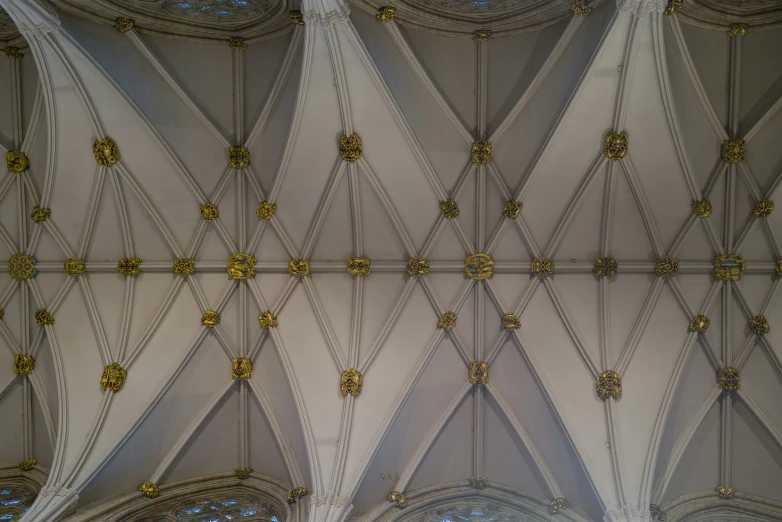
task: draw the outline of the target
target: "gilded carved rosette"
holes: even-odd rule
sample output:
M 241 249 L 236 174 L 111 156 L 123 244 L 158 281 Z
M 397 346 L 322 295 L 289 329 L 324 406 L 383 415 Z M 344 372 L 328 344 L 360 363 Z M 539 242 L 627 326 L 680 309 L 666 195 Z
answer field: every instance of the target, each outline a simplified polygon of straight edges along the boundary
M 232 378 L 235 380 L 247 380 L 251 377 L 253 369 L 253 364 L 249 359 L 243 358 L 236 358 L 232 360 Z
M 27 375 L 31 374 L 35 367 L 35 362 L 34 358 L 29 355 L 23 354 L 18 354 L 14 356 L 14 373 L 20 376 Z
M 231 37 L 229 41 L 229 45 L 230 49 L 243 50 L 247 49 L 248 45 L 244 40 L 244 38 L 240 37 Z
M 604 155 L 608 158 L 614 161 L 618 161 L 626 156 L 629 149 L 629 138 L 627 132 L 624 131 L 620 133 L 611 131 L 606 136 L 604 140 Z
M 471 149 L 471 158 L 472 162 L 480 165 L 490 163 L 492 160 L 492 145 L 490 141 L 484 140 L 478 140 L 473 143 Z
M 709 217 L 713 212 L 713 207 L 709 199 L 705 198 L 699 201 L 692 201 L 691 207 L 693 211 L 699 218 L 704 219 Z
M 457 321 L 457 316 L 454 312 L 450 311 L 445 311 L 440 317 L 437 324 L 437 327 L 448 331 L 452 330 L 455 326 Z
M 234 254 L 228 258 L 227 271 L 231 279 L 249 279 L 255 277 L 256 273 L 255 265 L 256 261 L 255 256 L 247 254 Z
M 44 308 L 40 308 L 42 309 L 37 310 L 35 314 L 35 318 L 38 325 L 42 327 L 55 324 L 55 320 L 53 316 L 49 311 Z
M 85 271 L 86 266 L 84 261 L 80 259 L 67 259 L 64 264 L 64 271 L 69 275 L 82 275 Z
M 393 503 L 400 508 L 404 508 L 408 505 L 408 501 L 405 495 L 401 492 L 393 491 L 387 496 L 387 500 Z
M 520 320 L 516 317 L 514 313 L 507 313 L 502 316 L 502 324 L 503 328 L 510 331 L 515 330 L 520 328 Z
M 363 258 L 351 258 L 347 260 L 346 265 L 346 269 L 349 275 L 356 276 L 364 276 L 370 274 L 370 266 L 371 262 L 369 258 L 361 257 Z
M 563 510 L 567 509 L 569 506 L 569 502 L 564 498 L 558 498 L 550 501 L 548 508 L 550 513 L 558 513 Z
M 777 261 L 775 267 L 775 271 L 778 276 L 782 276 L 782 260 L 778 260 L 780 261 Z
M 738 369 L 733 367 L 726 367 L 724 368 L 720 368 L 717 373 L 717 383 L 722 390 L 731 391 L 737 391 L 740 387 L 740 373 Z
M 753 207 L 753 214 L 756 218 L 761 219 L 767 219 L 774 210 L 774 202 L 766 199 L 758 200 Z
M 121 390 L 127 377 L 127 370 L 121 367 L 118 363 L 114 362 L 106 366 L 103 371 L 101 378 L 101 385 L 104 390 L 110 390 L 114 392 L 117 392 Z
M 714 489 L 717 491 L 720 499 L 733 499 L 735 494 L 734 488 L 730 487 L 723 487 L 721 486 Z
M 340 383 L 340 388 L 343 398 L 349 394 L 355 397 L 359 396 L 363 387 L 363 375 L 355 368 L 349 368 L 342 373 Z
M 194 259 L 181 258 L 173 261 L 173 270 L 175 274 L 184 275 L 190 275 L 194 273 L 195 269 L 195 264 Z
M 236 478 L 241 480 L 245 480 L 250 478 L 250 475 L 253 471 L 253 469 L 249 467 L 245 468 L 241 468 L 239 467 L 235 469 Z
M 219 212 L 218 208 L 212 202 L 207 202 L 198 207 L 202 218 L 206 221 L 212 221 L 218 217 L 219 217 Z
M 485 489 L 487 478 L 483 476 L 479 478 L 472 476 L 469 479 L 470 488 L 479 489 Z
M 29 471 L 33 469 L 33 466 L 37 465 L 37 460 L 35 459 L 32 459 L 28 460 L 22 460 L 20 461 L 19 466 L 20 470 L 25 471 Z
M 250 154 L 247 148 L 243 146 L 229 146 L 229 166 L 234 169 L 242 169 L 248 167 L 250 164 Z
M 221 320 L 221 315 L 216 311 L 212 310 L 208 310 L 204 312 L 201 321 L 202 325 L 206 326 L 210 329 L 219 324 Z
M 553 259 L 547 258 L 538 258 L 532 260 L 530 267 L 532 274 L 536 276 L 548 276 L 553 275 L 554 271 L 554 263 Z
M 118 17 L 115 21 L 115 28 L 118 32 L 123 33 L 127 32 L 134 27 L 135 22 L 132 18 L 126 17 Z
M 476 30 L 473 35 L 473 41 L 476 43 L 487 43 L 492 41 L 492 34 L 491 30 Z
M 672 15 L 677 13 L 682 8 L 683 4 L 683 0 L 669 0 L 668 4 L 664 12 L 665 15 Z
M 302 14 L 300 10 L 293 10 L 289 11 L 289 17 L 295 25 L 301 25 L 301 26 L 305 25 L 304 19 Z
M 363 149 L 362 139 L 355 133 L 351 134 L 353 135 L 347 136 L 343 134 L 340 138 L 338 148 L 339 153 L 341 158 L 348 163 L 356 163 L 361 157 Z
M 102 140 L 96 140 L 93 145 L 93 152 L 96 162 L 101 166 L 109 168 L 116 164 L 121 158 L 118 147 L 115 141 L 109 137 L 106 137 Z
M 288 267 L 289 275 L 300 276 L 304 276 L 309 274 L 310 270 L 310 265 L 308 261 L 303 259 L 293 259 L 289 261 Z
M 600 373 L 597 378 L 596 385 L 596 390 L 600 399 L 604 401 L 608 399 L 609 397 L 617 400 L 621 397 L 622 391 L 622 385 L 621 378 L 617 372 L 611 370 L 607 370 Z
M 138 258 L 125 258 L 118 261 L 118 270 L 120 274 L 127 276 L 136 276 L 142 273 L 140 266 L 142 262 L 142 260 Z
M 34 277 L 36 276 L 38 272 L 36 268 L 37 261 L 34 257 L 21 253 L 12 256 L 8 262 L 9 273 L 14 279 L 23 280 Z
M 7 167 L 9 172 L 20 173 L 27 171 L 29 168 L 29 160 L 25 154 L 25 153 L 19 150 L 8 151 L 6 155 L 7 161 Z
M 722 255 L 714 258 L 713 261 L 713 275 L 716 279 L 726 281 L 730 279 L 736 281 L 740 280 L 744 276 L 745 270 L 745 262 L 744 258 L 738 255 Z
M 616 260 L 612 258 L 598 258 L 593 261 L 593 274 L 598 277 L 611 277 L 616 275 L 618 268 L 618 264 Z
M 721 156 L 724 161 L 730 163 L 737 163 L 744 161 L 746 153 L 746 144 L 744 140 L 739 138 L 729 139 L 724 141 L 721 150 Z
M 513 200 L 508 200 L 503 208 L 503 214 L 506 218 L 511 219 L 515 219 L 519 216 L 523 206 L 521 202 Z
M 706 315 L 700 314 L 694 317 L 691 321 L 688 326 L 688 330 L 692 332 L 696 332 L 702 334 L 706 332 L 710 324 L 710 319 Z
M 7 46 L 4 50 L 6 56 L 10 59 L 23 59 L 24 55 L 17 46 Z
M 384 7 L 381 7 L 378 11 L 376 18 L 379 22 L 383 23 L 387 23 L 394 19 L 396 15 L 396 8 L 388 6 Z
M 153 499 L 158 497 L 160 493 L 158 485 L 153 483 L 149 481 L 146 481 L 139 486 L 138 490 L 144 493 L 147 498 Z
M 428 274 L 429 268 L 429 263 L 427 259 L 423 258 L 415 258 L 409 260 L 407 264 L 407 271 L 409 275 L 414 276 L 420 276 Z
M 289 504 L 295 503 L 298 499 L 308 495 L 307 489 L 303 487 L 298 487 L 289 491 L 287 496 L 287 500 Z
M 484 362 L 472 362 L 469 367 L 468 374 L 469 383 L 479 385 L 484 385 L 488 383 L 489 379 L 489 371 L 488 364 Z
M 729 37 L 744 36 L 748 34 L 748 25 L 745 23 L 732 23 L 726 33 Z
M 592 11 L 585 0 L 573 0 L 571 3 L 571 10 L 575 15 L 584 17 L 588 15 Z
M 34 223 L 38 224 L 42 224 L 46 221 L 51 217 L 51 208 L 42 207 L 35 205 L 31 212 L 31 219 Z
M 482 280 L 492 278 L 495 264 L 493 258 L 489 255 L 480 253 L 467 256 L 465 259 L 465 274 L 468 278 L 476 280 Z
M 445 218 L 450 220 L 455 218 L 459 215 L 460 211 L 458 206 L 456 202 L 451 199 L 447 199 L 449 200 L 439 202 L 439 205 L 441 212 Z
M 769 324 L 765 316 L 761 314 L 753 316 L 748 320 L 748 326 L 751 332 L 757 335 L 763 335 L 769 333 L 771 329 Z
M 276 211 L 277 206 L 276 204 L 272 204 L 264 200 L 259 206 L 256 212 L 257 217 L 261 220 L 266 221 L 270 220 L 274 215 Z
M 277 327 L 279 324 L 277 319 L 275 315 L 270 311 L 266 310 L 258 316 L 259 323 L 262 328 L 267 329 Z
M 655 272 L 657 276 L 662 277 L 672 277 L 678 273 L 679 265 L 678 260 L 674 258 L 661 258 L 656 261 L 655 266 Z

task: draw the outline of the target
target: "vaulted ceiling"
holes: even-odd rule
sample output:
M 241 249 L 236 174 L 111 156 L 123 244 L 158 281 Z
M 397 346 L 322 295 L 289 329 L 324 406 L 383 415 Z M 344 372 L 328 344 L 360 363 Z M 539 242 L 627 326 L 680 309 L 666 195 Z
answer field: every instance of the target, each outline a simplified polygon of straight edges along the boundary
M 591 13 L 576 16 L 567 2 L 498 2 L 483 12 L 472 2 L 390 0 L 399 17 L 382 24 L 375 0 L 278 2 L 231 2 L 226 15 L 192 16 L 168 2 L 0 0 L 30 44 L 1 68 L 0 148 L 27 154 L 30 170 L 0 177 L 0 259 L 23 253 L 36 257 L 37 277 L 0 281 L 0 465 L 35 458 L 58 494 L 39 498 L 25 520 L 55 520 L 74 501 L 80 508 L 115 495 L 138 496 L 141 482 L 166 483 L 247 467 L 309 491 L 309 521 L 374 520 L 393 506 L 385 500 L 390 491 L 406 492 L 410 510 L 426 488 L 486 477 L 486 487 L 521 492 L 543 503 L 565 497 L 574 520 L 648 520 L 650 504 L 666 505 L 680 496 L 732 486 L 737 499 L 762 496 L 782 517 L 782 308 L 779 304 L 782 212 L 763 213 L 757 202 L 774 200 L 782 177 L 782 30 L 774 21 L 780 2 L 746 2 L 736 11 L 694 0 L 669 16 L 662 1 L 592 1 Z M 714 278 L 713 257 L 725 254 L 743 255 L 747 266 L 739 281 Z M 465 256 L 492 255 L 495 273 L 488 280 L 465 277 Z M 232 280 L 225 269 L 233 254 L 255 255 L 255 277 Z M 117 143 L 121 159 L 109 167 L 97 165 L 91 145 L 107 136 Z M 621 398 L 600 400 L 595 382 L 606 369 L 621 376 Z M 604 155 L 604 138 L 612 131 L 628 133 L 628 152 L 616 161 Z M 101 374 L 111 362 L 128 371 L 124 386 L 117 392 L 101 388 Z M 355 163 L 339 157 L 340 136 L 359 135 L 364 149 Z M 360 396 L 340 392 L 340 375 L 354 367 L 364 376 Z M 716 372 L 727 366 L 740 370 L 739 391 L 720 390 Z M 720 152 L 728 138 L 743 138 L 747 156 L 736 164 Z M 14 354 L 30 354 L 37 364 L 29 378 L 14 375 Z M 476 361 L 488 363 L 488 384 L 470 384 L 467 366 Z M 253 362 L 251 379 L 233 380 L 231 361 L 239 357 Z M 369 258 L 370 273 L 353 276 L 345 270 L 348 258 Z M 246 146 L 250 165 L 229 166 L 230 146 Z M 491 142 L 491 162 L 472 161 L 475 140 Z M 141 274 L 121 275 L 118 260 L 139 257 Z M 595 259 L 615 259 L 616 274 L 595 275 Z M 408 259 L 427 258 L 427 275 L 409 275 Z M 68 258 L 86 262 L 83 275 L 69 275 L 62 268 Z M 288 273 L 292 258 L 310 262 L 307 276 Z M 195 260 L 191 275 L 174 274 L 175 259 Z M 771 330 L 758 336 L 748 324 L 761 313 Z M 655 272 L 663 258 L 676 258 L 678 273 Z M 33 206 L 52 209 L 43 224 L 29 220 Z M 750 23 L 747 35 L 725 34 L 743 16 Z M 530 269 L 540 258 L 553 260 L 553 275 Z M 458 316 L 453 330 L 437 326 L 447 310 Z M 710 319 L 705 333 L 688 326 L 697 314 Z M 36 325 L 36 310 L 50 311 L 55 324 Z M 257 317 L 270 310 L 279 324 L 265 329 Z M 706 198 L 713 209 L 699 218 L 692 205 Z M 201 324 L 206 310 L 220 312 L 218 326 Z M 126 33 L 114 28 L 117 16 L 136 20 Z M 521 327 L 506 330 L 500 318 L 514 313 Z M 199 209 L 209 201 L 220 213 L 207 221 Z M 439 204 L 451 199 L 459 210 L 450 220 Z M 503 211 L 509 200 L 522 203 L 518 216 Z M 294 24 L 287 11 L 301 7 L 303 25 Z M 265 202 L 277 205 L 272 218 L 257 209 Z M 497 29 L 490 38 L 471 37 L 478 29 Z

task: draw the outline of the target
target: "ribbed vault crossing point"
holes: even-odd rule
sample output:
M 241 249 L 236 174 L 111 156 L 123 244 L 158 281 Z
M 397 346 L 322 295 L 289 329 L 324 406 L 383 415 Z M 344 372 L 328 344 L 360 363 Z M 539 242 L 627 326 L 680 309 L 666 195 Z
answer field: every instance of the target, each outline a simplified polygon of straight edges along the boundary
M 746 2 L 743 9 L 691 0 L 497 3 L 486 10 L 460 1 L 326 0 L 230 2 L 223 15 L 197 15 L 173 2 L 0 0 L 21 34 L 7 37 L 0 114 L 0 151 L 9 153 L 9 171 L 0 178 L 0 257 L 23 262 L 0 267 L 0 478 L 28 467 L 48 481 L 23 520 L 32 522 L 105 520 L 126 520 L 206 486 L 262 489 L 281 502 L 274 513 L 286 522 L 431 521 L 492 512 L 508 520 L 630 521 L 782 518 L 782 338 L 780 213 L 772 208 L 782 177 L 782 29 L 777 28 L 781 2 Z

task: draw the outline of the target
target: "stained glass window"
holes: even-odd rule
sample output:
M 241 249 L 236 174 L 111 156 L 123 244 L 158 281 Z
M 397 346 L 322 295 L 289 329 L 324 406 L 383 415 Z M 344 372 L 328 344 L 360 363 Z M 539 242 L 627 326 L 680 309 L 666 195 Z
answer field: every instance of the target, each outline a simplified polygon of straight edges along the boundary
M 187 500 L 177 505 L 166 514 L 145 519 L 140 522 L 218 522 L 231 521 L 254 522 L 283 522 L 279 515 L 275 514 L 270 504 L 258 498 L 247 496 L 216 496 L 193 500 Z
M 188 0 L 184 1 L 176 0 L 160 0 L 160 8 L 179 16 L 197 18 L 223 19 L 244 18 L 254 17 L 265 11 L 269 10 L 275 3 L 271 0 Z
M 0 521 L 14 520 L 18 520 L 21 516 L 33 503 L 37 495 L 36 491 L 30 487 L 13 485 L 15 486 L 0 487 Z

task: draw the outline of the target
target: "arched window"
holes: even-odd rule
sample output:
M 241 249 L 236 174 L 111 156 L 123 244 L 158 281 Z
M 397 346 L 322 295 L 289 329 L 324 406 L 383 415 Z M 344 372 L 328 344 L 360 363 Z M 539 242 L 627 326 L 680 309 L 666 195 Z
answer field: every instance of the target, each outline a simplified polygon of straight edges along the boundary
M 21 516 L 33 503 L 37 495 L 37 491 L 31 487 L 5 483 L 0 480 L 0 521 L 18 520 Z
M 242 495 L 235 495 L 226 494 L 217 496 L 210 496 L 197 499 L 190 499 L 181 503 L 170 509 L 167 513 L 143 519 L 139 522 L 218 522 L 238 520 L 250 522 L 283 522 L 270 504 L 257 497 Z

